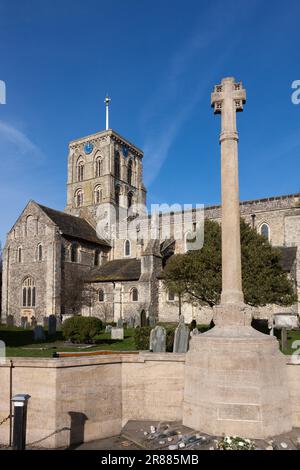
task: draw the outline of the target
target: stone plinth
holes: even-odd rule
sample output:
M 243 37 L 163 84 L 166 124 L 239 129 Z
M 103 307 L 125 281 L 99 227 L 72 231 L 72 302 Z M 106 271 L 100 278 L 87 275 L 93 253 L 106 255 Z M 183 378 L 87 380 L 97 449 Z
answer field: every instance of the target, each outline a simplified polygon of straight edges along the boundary
M 290 431 L 292 426 L 289 394 L 287 384 L 286 360 L 279 350 L 277 340 L 273 337 L 260 333 L 249 326 L 217 326 L 208 332 L 192 338 L 190 344 L 190 348 L 186 358 L 183 416 L 183 424 L 190 427 L 209 434 L 218 435 L 237 435 L 252 438 L 264 438 Z

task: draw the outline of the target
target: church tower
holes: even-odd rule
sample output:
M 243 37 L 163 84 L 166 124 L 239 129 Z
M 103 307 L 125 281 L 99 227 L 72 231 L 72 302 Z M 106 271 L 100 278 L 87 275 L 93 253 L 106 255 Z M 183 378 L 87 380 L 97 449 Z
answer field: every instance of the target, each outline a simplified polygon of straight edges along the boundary
M 67 203 L 66 212 L 86 218 L 92 223 L 96 225 L 97 208 L 103 203 L 112 203 L 117 208 L 129 209 L 133 204 L 145 204 L 146 198 L 146 191 L 143 184 L 142 165 L 143 152 L 110 128 L 92 135 L 71 141 L 69 145 L 67 195 Z

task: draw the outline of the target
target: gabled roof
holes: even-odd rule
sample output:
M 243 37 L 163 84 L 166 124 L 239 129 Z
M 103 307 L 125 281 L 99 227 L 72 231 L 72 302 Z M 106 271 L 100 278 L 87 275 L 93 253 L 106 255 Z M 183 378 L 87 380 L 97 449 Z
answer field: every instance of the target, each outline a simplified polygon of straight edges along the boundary
M 124 281 L 132 281 L 139 280 L 141 273 L 141 260 L 133 258 L 129 259 L 122 259 L 110 261 L 106 263 L 101 267 L 93 270 L 87 281 L 91 282 Z
M 59 228 L 63 235 L 78 239 L 84 240 L 101 245 L 110 246 L 108 242 L 104 240 L 98 238 L 96 231 L 85 219 L 78 217 L 59 211 L 55 210 L 39 204 L 37 204 L 41 209 L 54 223 Z

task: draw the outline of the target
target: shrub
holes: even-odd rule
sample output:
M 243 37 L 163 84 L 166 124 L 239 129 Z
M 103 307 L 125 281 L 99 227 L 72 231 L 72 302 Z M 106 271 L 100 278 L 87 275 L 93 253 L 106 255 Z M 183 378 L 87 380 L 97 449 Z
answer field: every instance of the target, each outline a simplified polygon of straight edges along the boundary
M 100 319 L 93 317 L 89 317 L 75 316 L 65 320 L 62 325 L 62 330 L 64 338 L 72 342 L 77 343 L 93 343 L 95 336 L 101 333 L 102 327 L 102 322 Z
M 134 340 L 135 346 L 137 350 L 149 350 L 150 338 L 151 327 L 138 327 L 135 329 L 134 336 Z

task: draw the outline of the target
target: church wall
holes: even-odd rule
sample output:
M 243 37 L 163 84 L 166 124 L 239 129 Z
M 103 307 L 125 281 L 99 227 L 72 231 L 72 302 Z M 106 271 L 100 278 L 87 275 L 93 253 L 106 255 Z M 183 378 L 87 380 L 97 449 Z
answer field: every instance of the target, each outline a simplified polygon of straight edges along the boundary
M 109 322 L 113 321 L 117 322 L 120 317 L 126 321 L 130 316 L 140 315 L 141 311 L 146 308 L 146 300 L 143 288 L 138 281 L 133 281 L 119 282 L 99 282 L 91 284 L 97 293 L 101 288 L 104 293 L 104 302 L 100 302 L 98 294 L 95 296 L 93 304 L 91 308 L 82 310 L 84 315 L 90 315 L 98 317 L 103 320 Z M 138 288 L 138 301 L 132 301 L 132 288 Z
M 63 248 L 64 252 L 62 264 L 62 310 L 64 314 L 70 314 L 79 313 L 81 310 L 81 306 L 79 301 L 74 301 L 73 291 L 83 286 L 83 282 L 88 276 L 91 270 L 95 268 L 95 251 L 100 250 L 106 257 L 108 249 L 99 245 L 83 241 L 76 240 L 64 237 L 63 240 Z M 76 262 L 71 261 L 71 248 L 73 244 L 77 247 L 78 259 Z M 87 306 L 83 304 L 83 310 L 87 311 Z
M 7 315 L 13 315 L 16 324 L 20 324 L 22 315 L 30 319 L 33 315 L 39 323 L 42 323 L 44 316 L 54 313 L 59 309 L 60 285 L 59 267 L 60 235 L 56 233 L 55 227 L 43 213 L 35 204 L 30 203 L 9 234 L 4 251 L 5 264 L 4 269 L 4 282 L 8 281 L 8 287 L 7 292 L 4 296 L 2 308 L 2 321 L 4 321 Z M 36 307 L 23 307 L 22 302 L 22 283 L 27 276 L 31 276 L 34 280 L 36 289 Z M 41 261 L 38 260 L 38 245 L 42 244 L 43 256 Z M 18 248 L 21 248 L 22 258 L 21 262 L 18 261 Z

